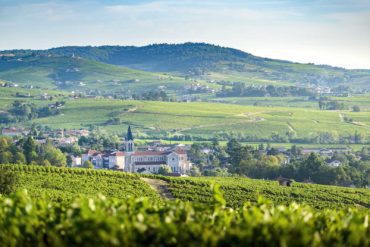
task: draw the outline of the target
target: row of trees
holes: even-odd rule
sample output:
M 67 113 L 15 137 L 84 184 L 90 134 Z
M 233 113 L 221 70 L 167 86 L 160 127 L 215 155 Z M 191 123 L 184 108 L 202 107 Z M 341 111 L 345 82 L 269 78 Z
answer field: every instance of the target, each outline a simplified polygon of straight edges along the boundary
M 319 100 L 318 105 L 319 105 L 319 109 L 324 110 L 343 110 L 347 109 L 346 105 L 343 103 L 339 102 L 335 100 L 330 100 L 326 101 L 322 100 Z
M 138 133 L 138 137 L 141 139 L 160 139 L 178 141 L 211 141 L 216 140 L 223 141 L 227 141 L 231 139 L 236 139 L 242 142 L 258 142 L 291 143 L 300 143 L 305 144 L 309 143 L 322 144 L 363 144 L 370 143 L 370 138 L 365 133 L 356 131 L 352 134 L 345 134 L 347 135 L 339 134 L 335 129 L 330 131 L 326 131 L 310 132 L 307 136 L 301 137 L 297 136 L 296 132 L 292 131 L 280 132 L 272 132 L 270 136 L 265 136 L 245 134 L 243 132 L 229 131 L 223 131 L 215 132 L 213 136 L 208 138 L 203 136 L 197 136 L 188 134 L 182 135 L 174 135 L 170 132 L 164 133 Z
M 292 86 L 278 87 L 272 85 L 256 87 L 257 86 L 248 86 L 244 83 L 239 82 L 233 84 L 231 88 L 227 88 L 224 85 L 222 89 L 217 95 L 219 97 L 240 97 L 244 96 L 255 97 L 263 97 L 267 96 L 276 97 L 299 96 L 314 96 L 315 94 L 311 89 Z
M 160 101 L 175 101 L 175 98 L 172 97 L 168 95 L 167 94 L 165 91 L 161 90 L 157 91 L 153 91 L 145 92 L 140 95 L 138 94 L 134 94 L 132 95 L 133 99 L 137 100 L 141 100 Z
M 0 137 L 0 164 L 8 164 L 12 163 L 17 164 L 24 164 L 41 165 L 48 166 L 52 165 L 57 166 L 67 166 L 67 161 L 66 157 L 60 149 L 55 148 L 52 144 L 48 142 L 44 144 L 37 144 L 31 136 L 25 138 L 20 140 L 15 144 L 12 139 L 5 137 Z
M 7 123 L 20 122 L 42 117 L 46 117 L 54 115 L 57 115 L 61 113 L 61 108 L 66 102 L 57 102 L 51 106 L 37 107 L 34 103 L 30 103 L 19 101 L 14 101 L 11 107 L 7 113 L 2 113 L 0 116 L 0 123 Z

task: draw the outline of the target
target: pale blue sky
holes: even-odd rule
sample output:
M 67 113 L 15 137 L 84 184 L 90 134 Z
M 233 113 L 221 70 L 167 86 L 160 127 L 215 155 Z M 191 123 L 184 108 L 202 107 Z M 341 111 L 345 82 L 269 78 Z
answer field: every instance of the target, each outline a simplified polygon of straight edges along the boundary
M 300 62 L 313 62 L 319 64 L 328 64 L 352 68 L 370 68 L 370 0 L 356 0 L 352 1 L 336 0 L 313 0 L 309 1 L 277 0 L 159 0 L 109 0 L 105 1 L 89 0 L 30 0 L 26 1 L 12 0 L 0 0 L 0 49 L 29 48 L 36 49 L 70 45 L 143 45 L 154 43 L 206 42 L 240 49 L 261 56 L 284 59 Z

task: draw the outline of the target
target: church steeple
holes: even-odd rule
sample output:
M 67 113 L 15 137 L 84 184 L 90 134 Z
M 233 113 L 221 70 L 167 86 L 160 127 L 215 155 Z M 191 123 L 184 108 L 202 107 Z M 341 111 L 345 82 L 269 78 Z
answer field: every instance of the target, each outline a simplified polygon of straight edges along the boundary
M 128 128 L 126 139 L 126 141 L 133 141 L 133 137 L 130 125 Z
M 129 125 L 126 138 L 125 143 L 125 151 L 128 152 L 133 152 L 134 150 L 134 142 L 133 135 L 131 129 L 131 128 Z

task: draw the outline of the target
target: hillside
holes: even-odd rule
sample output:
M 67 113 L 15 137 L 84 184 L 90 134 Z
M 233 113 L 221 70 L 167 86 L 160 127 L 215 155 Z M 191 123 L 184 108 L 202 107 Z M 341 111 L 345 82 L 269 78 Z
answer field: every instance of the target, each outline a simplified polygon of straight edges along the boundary
M 259 57 L 250 54 L 239 50 L 202 43 L 187 43 L 183 44 L 166 44 L 150 45 L 141 47 L 127 46 L 73 47 L 63 47 L 40 51 L 21 50 L 1 52 L 4 54 L 14 54 L 17 56 L 23 56 L 26 54 L 51 54 L 61 56 L 71 56 L 74 54 L 92 60 L 153 72 L 168 72 L 176 75 L 187 76 L 209 80 L 241 81 L 251 84 L 269 84 L 288 85 L 294 83 L 327 85 L 332 86 L 343 85 L 360 88 L 369 89 L 370 75 L 370 70 L 350 70 L 322 65 L 302 64 Z
M 253 246 L 370 246 L 368 218 L 369 195 L 368 190 L 352 189 L 343 189 L 338 191 L 336 187 L 311 185 L 307 186 L 296 185 L 291 188 L 283 187 L 265 181 L 218 178 L 221 188 L 217 184 L 210 188 L 210 180 L 170 179 L 173 194 L 181 200 L 173 201 L 159 199 L 158 195 L 136 176 L 119 172 L 47 167 L 8 165 L 0 168 L 10 170 L 20 177 L 14 189 L 17 192 L 0 196 L 0 245 L 29 246 L 37 245 L 44 246 L 83 246 L 87 245 L 118 246 L 240 246 L 240 243 Z M 292 203 L 296 199 L 311 206 Z M 259 194 L 271 198 L 272 202 L 258 196 Z M 22 191 L 25 187 L 29 192 Z
M 242 207 L 245 202 L 257 203 L 257 198 L 261 196 L 277 205 L 287 205 L 293 202 L 303 203 L 319 209 L 328 208 L 345 208 L 351 206 L 370 208 L 370 191 L 366 189 L 350 188 L 311 184 L 294 183 L 292 187 L 279 186 L 278 182 L 244 178 L 201 177 L 193 178 L 176 178 L 151 175 L 152 178 L 168 182 L 168 188 L 174 197 L 181 200 L 199 202 L 205 204 L 213 204 L 213 193 L 212 184 L 217 183 L 224 195 L 227 205 L 234 208 Z M 16 165 L 0 165 L 1 171 L 7 170 L 15 172 L 18 178 L 15 188 L 16 192 L 26 189 L 31 197 L 36 198 L 45 197 L 49 200 L 59 202 L 67 203 L 78 197 L 94 197 L 98 194 L 122 200 L 131 197 L 146 197 L 153 201 L 161 200 L 159 194 L 140 178 L 140 175 L 114 171 L 91 170 L 87 169 L 32 166 Z
M 31 197 L 36 198 L 45 198 L 51 201 L 67 203 L 72 201 L 78 197 L 95 197 L 99 194 L 112 198 L 123 200 L 132 197 L 145 197 L 149 198 L 153 201 L 161 199 L 145 182 L 140 180 L 138 175 L 120 172 L 104 171 L 81 169 L 76 169 L 52 167 L 12 165 L 0 165 L 0 171 L 9 170 L 15 172 L 17 176 L 17 181 L 15 185 L 15 190 L 18 191 L 26 190 Z
M 354 189 L 350 188 L 311 184 L 297 183 L 293 183 L 292 187 L 287 187 L 279 186 L 277 181 L 261 180 L 245 178 L 228 178 L 201 177 L 197 178 L 164 178 L 169 184 L 170 190 L 175 197 L 187 201 L 192 201 L 206 203 L 210 203 L 213 199 L 213 193 L 210 187 L 212 183 L 220 184 L 220 188 L 223 192 L 228 206 L 235 207 L 241 207 L 246 202 L 257 202 L 258 196 L 261 196 L 272 201 L 276 204 L 288 204 L 295 202 L 302 204 L 306 204 L 318 209 L 333 208 L 345 208 L 351 206 L 356 206 L 370 208 L 370 190 L 366 189 Z
M 138 93 L 150 90 L 157 90 L 161 87 L 165 87 L 168 92 L 174 92 L 183 90 L 184 86 L 191 83 L 191 82 L 179 77 L 156 73 L 142 71 L 99 62 L 78 57 L 66 56 L 28 54 L 9 59 L 0 59 L 0 78 L 4 80 L 28 87 L 34 87 L 63 90 L 82 92 L 93 92 L 98 95 L 113 94 L 131 96 L 131 93 Z

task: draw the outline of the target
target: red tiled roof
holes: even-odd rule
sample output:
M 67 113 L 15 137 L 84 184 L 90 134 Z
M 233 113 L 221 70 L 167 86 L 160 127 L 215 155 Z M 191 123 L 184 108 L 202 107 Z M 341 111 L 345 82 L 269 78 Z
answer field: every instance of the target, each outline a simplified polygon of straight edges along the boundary
M 113 152 L 108 155 L 110 156 L 125 156 L 125 153 L 120 151 L 115 151 L 117 152 Z
M 187 152 L 185 150 L 181 149 L 176 149 L 174 152 L 177 154 L 187 154 Z
M 86 153 L 86 154 L 93 155 L 99 153 L 99 152 L 95 150 L 89 149 Z

